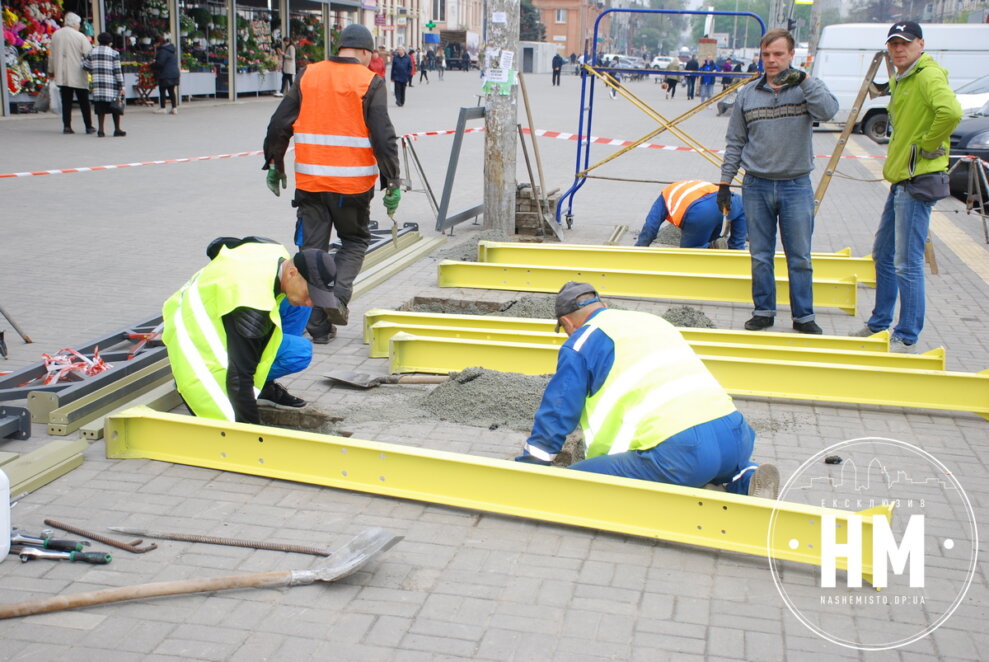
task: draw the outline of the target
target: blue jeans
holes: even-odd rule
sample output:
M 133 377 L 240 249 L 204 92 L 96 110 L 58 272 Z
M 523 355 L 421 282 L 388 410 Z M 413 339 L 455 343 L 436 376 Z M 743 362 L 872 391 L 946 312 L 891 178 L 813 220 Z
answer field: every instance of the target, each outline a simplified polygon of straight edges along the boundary
M 746 174 L 743 181 L 743 197 L 752 261 L 752 292 L 755 316 L 775 317 L 777 300 L 774 267 L 777 227 L 786 257 L 788 272 L 791 314 L 795 322 L 814 321 L 811 249 L 814 220 L 814 198 L 809 176 L 786 180 L 769 180 Z
M 312 343 L 302 335 L 308 322 L 312 309 L 308 307 L 291 305 L 286 298 L 280 303 L 280 311 L 283 336 L 266 381 L 274 381 L 289 374 L 300 372 L 309 366 L 312 358 Z
M 754 445 L 755 433 L 745 420 L 741 413 L 736 411 L 724 417 L 689 428 L 668 438 L 652 448 L 641 451 L 630 451 L 591 458 L 571 465 L 569 469 L 700 488 L 709 483 L 726 486 L 727 491 L 738 494 L 747 494 L 752 471 L 737 476 L 746 467 L 756 465 L 750 461 Z
M 924 325 L 925 302 L 924 248 L 929 227 L 931 210 L 935 203 L 918 200 L 909 194 L 901 184 L 894 184 L 889 193 L 875 238 L 873 253 L 877 281 L 874 310 L 868 322 L 870 329 L 881 330 L 889 328 L 892 322 L 894 309 L 898 296 L 900 303 L 899 320 L 891 335 L 909 344 L 915 344 Z
M 700 96 L 702 101 L 709 99 L 713 96 L 713 83 L 701 83 L 700 88 Z

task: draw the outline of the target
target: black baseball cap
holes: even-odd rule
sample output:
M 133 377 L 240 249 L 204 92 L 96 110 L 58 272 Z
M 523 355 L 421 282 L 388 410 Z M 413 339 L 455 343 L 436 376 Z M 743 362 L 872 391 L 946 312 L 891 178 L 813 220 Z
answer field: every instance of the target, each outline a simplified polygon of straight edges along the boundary
M 339 308 L 339 303 L 334 293 L 336 267 L 332 256 L 325 251 L 318 249 L 303 249 L 293 257 L 293 263 L 308 283 L 308 292 L 315 307 L 335 309 Z
M 562 286 L 557 295 L 555 303 L 555 316 L 558 321 L 556 327 L 556 332 L 559 332 L 560 326 L 559 319 L 564 316 L 570 314 L 587 305 L 600 301 L 598 294 L 594 287 L 588 283 L 572 281 L 569 281 Z M 579 303 L 577 299 L 589 294 L 593 294 L 592 298 Z
M 923 39 L 923 34 L 921 26 L 917 23 L 912 21 L 904 21 L 906 22 L 896 23 L 889 29 L 887 38 L 885 43 L 889 43 L 890 39 L 897 38 L 910 43 L 915 39 Z

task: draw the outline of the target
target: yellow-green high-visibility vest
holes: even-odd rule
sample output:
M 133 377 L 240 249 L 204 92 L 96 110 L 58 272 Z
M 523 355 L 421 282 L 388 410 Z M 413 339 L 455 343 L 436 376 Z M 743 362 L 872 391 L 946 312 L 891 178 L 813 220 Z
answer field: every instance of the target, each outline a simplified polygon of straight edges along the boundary
M 730 397 L 707 369 L 678 331 L 662 318 L 646 313 L 605 309 L 585 324 L 590 327 L 573 346 L 578 353 L 584 341 L 596 333 L 605 333 L 613 340 L 615 359 L 608 376 L 598 392 L 586 400 L 581 420 L 589 457 L 651 448 L 683 430 L 733 413 L 736 409 Z
M 257 390 L 263 387 L 282 338 L 279 305 L 284 295 L 275 296 L 274 285 L 280 259 L 290 259 L 286 249 L 278 243 L 247 243 L 232 249 L 223 247 L 217 256 L 165 302 L 163 308 L 164 329 L 162 335 L 178 390 L 196 415 L 208 418 L 235 421 L 235 415 L 227 393 L 226 382 L 228 367 L 227 340 L 221 317 L 240 307 L 247 307 L 270 312 L 270 317 L 275 326 L 273 333 L 264 349 L 254 376 L 254 385 Z

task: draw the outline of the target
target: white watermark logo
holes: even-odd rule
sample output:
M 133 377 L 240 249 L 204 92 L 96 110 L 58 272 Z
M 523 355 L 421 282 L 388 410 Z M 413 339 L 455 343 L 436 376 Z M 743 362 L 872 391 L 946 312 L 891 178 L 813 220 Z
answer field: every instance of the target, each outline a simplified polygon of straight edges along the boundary
M 805 522 L 779 516 L 781 510 L 773 510 L 767 539 L 774 582 L 788 608 L 806 627 L 837 645 L 863 650 L 884 650 L 903 646 L 926 636 L 943 624 L 959 606 L 974 576 L 978 549 L 977 525 L 972 507 L 960 483 L 944 464 L 920 447 L 894 439 L 866 438 L 843 442 L 822 450 L 802 464 L 781 489 L 780 501 L 817 507 Z M 881 628 L 867 626 L 871 619 L 885 621 Z M 785 560 L 799 560 L 820 566 L 790 564 Z

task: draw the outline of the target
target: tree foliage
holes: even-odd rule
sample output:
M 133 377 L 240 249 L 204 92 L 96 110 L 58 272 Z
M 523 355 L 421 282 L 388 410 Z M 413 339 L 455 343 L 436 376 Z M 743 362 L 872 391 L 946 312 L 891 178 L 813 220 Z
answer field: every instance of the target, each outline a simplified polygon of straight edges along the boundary
M 540 20 L 540 16 L 538 11 L 534 6 L 531 0 L 522 0 L 520 6 L 520 40 L 527 41 L 535 41 L 540 42 L 545 40 L 546 31 L 545 26 Z
M 747 16 L 733 16 L 715 16 L 711 33 L 728 33 L 729 43 L 732 48 L 757 47 L 761 36 L 760 28 L 755 19 Z M 771 0 L 749 0 L 743 5 L 739 5 L 738 10 L 752 13 L 761 17 L 769 30 L 769 23 Z M 803 27 L 797 29 L 796 38 L 800 41 L 806 41 L 810 22 L 811 5 L 796 5 L 793 16 L 796 20 L 803 19 Z M 704 35 L 705 16 L 691 16 L 691 33 L 694 43 Z M 704 5 L 713 6 L 715 11 L 734 12 L 736 8 L 736 0 L 714 0 Z

